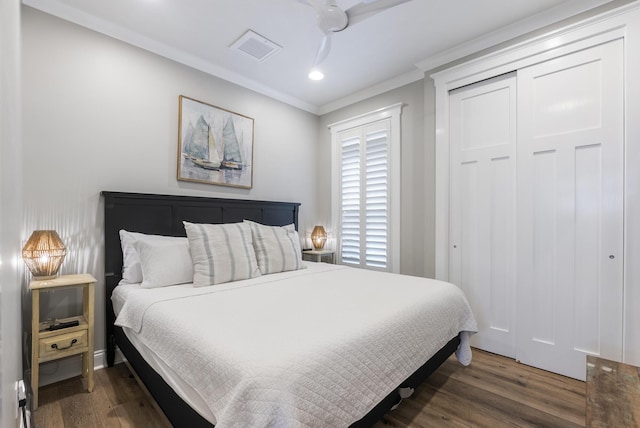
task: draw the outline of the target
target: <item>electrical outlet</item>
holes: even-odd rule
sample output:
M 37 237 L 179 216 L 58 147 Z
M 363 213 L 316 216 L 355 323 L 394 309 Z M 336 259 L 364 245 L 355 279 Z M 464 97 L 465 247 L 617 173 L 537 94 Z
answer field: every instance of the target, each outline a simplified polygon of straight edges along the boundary
M 19 393 L 20 385 L 20 381 L 17 381 L 14 386 L 14 388 L 16 395 L 18 403 L 17 402 L 18 405 L 15 407 L 14 418 L 16 420 L 18 419 L 20 415 L 19 414 L 20 408 L 19 403 L 20 399 Z
M 24 380 L 19 380 L 16 387 L 17 391 L 19 406 L 22 407 L 27 404 L 26 403 L 26 389 L 25 385 Z
M 17 404 L 18 404 L 15 408 L 15 413 L 14 418 L 17 420 L 21 417 L 21 412 L 26 405 L 27 402 L 26 397 L 26 392 L 25 385 L 23 380 L 20 380 L 15 383 L 15 390 L 17 398 Z

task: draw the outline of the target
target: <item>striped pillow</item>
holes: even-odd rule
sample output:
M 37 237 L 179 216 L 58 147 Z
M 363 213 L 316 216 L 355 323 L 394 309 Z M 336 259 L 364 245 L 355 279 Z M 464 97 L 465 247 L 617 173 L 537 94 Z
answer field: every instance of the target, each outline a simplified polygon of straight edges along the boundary
M 253 238 L 253 243 L 259 268 L 262 274 L 267 274 L 300 269 L 307 267 L 302 262 L 302 256 L 299 237 L 297 232 L 293 224 L 281 227 L 275 226 L 267 226 L 257 223 L 245 220 L 245 223 L 250 225 Z
M 187 222 L 183 222 L 186 231 L 194 267 L 194 277 L 193 282 L 194 286 L 203 286 L 212 285 L 261 276 L 252 243 L 252 234 L 249 226 L 243 223 L 221 224 L 195 224 Z

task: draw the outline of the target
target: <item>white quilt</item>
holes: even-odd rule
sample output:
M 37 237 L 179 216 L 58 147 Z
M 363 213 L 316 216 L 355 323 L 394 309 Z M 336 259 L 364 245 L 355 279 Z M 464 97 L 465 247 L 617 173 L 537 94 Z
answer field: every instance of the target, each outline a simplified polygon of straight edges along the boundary
M 216 427 L 343 427 L 359 420 L 439 349 L 460 332 L 476 332 L 476 323 L 463 293 L 453 284 L 428 279 L 383 273 L 332 265 L 309 263 L 309 269 L 269 275 L 228 284 L 196 288 L 185 286 L 130 290 L 115 323 L 124 327 L 175 371 L 183 380 L 197 391 L 214 415 Z M 456 355 L 464 365 L 471 361 L 471 353 L 466 334 Z

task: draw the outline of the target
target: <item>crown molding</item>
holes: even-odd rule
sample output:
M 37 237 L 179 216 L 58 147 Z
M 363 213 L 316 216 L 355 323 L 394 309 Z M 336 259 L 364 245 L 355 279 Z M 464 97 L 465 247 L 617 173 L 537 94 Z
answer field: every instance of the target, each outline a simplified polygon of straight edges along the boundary
M 97 17 L 68 6 L 56 0 L 23 0 L 23 4 L 97 32 L 169 59 L 224 80 L 311 113 L 318 115 L 318 107 L 294 97 L 275 90 L 265 85 L 207 61 L 201 59 L 165 44 L 153 40 L 134 31 L 129 30 Z
M 609 3 L 618 3 L 622 1 L 610 0 L 574 0 L 509 25 L 499 30 L 481 36 L 471 41 L 437 53 L 416 64 L 415 69 L 334 101 L 318 106 L 279 91 L 220 66 L 144 36 L 139 33 L 132 31 L 66 5 L 57 0 L 22 0 L 23 4 L 68 21 L 169 59 L 276 100 L 316 115 L 320 116 L 425 78 L 425 73 L 465 57 L 543 28 Z M 634 3 L 638 0 L 628 0 Z
M 640 9 L 640 1 L 633 0 L 629 2 L 615 2 L 622 5 L 568 24 L 513 43 L 480 56 L 469 59 L 464 62 L 450 67 L 435 71 L 430 77 L 437 81 L 444 78 L 453 80 L 462 79 L 457 84 L 462 85 L 466 84 L 464 79 L 469 68 L 481 64 L 488 65 L 490 60 L 492 65 L 487 67 L 494 67 L 496 63 L 505 64 L 510 62 L 509 57 L 521 57 L 527 55 L 520 53 L 544 42 L 547 46 L 546 50 L 552 50 L 573 42 L 578 42 L 570 35 L 584 28 L 591 27 L 599 23 L 605 22 L 615 17 Z
M 587 1 L 579 1 L 567 2 L 560 5 L 519 21 L 513 23 L 507 26 L 451 48 L 435 54 L 416 64 L 416 67 L 425 73 L 465 57 L 535 31 L 557 23 L 611 2 L 613 0 L 589 0 Z
M 380 83 L 358 92 L 349 95 L 345 97 L 323 105 L 318 108 L 318 115 L 323 115 L 367 99 L 420 80 L 424 79 L 424 72 L 416 69 Z

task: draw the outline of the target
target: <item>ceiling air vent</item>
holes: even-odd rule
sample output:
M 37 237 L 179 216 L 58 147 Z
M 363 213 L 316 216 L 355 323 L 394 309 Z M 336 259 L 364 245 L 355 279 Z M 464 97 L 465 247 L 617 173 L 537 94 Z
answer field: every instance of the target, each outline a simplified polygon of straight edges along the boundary
M 282 48 L 280 46 L 260 35 L 250 30 L 249 30 L 229 47 L 231 48 L 240 51 L 258 61 L 262 62 L 276 53 Z

